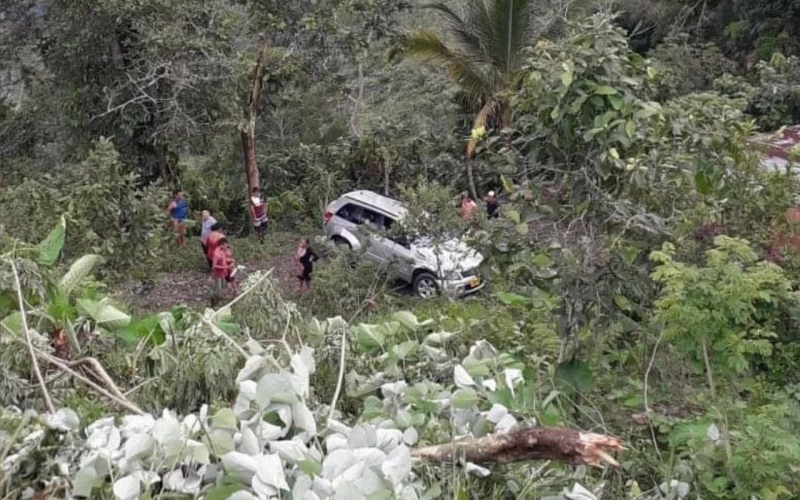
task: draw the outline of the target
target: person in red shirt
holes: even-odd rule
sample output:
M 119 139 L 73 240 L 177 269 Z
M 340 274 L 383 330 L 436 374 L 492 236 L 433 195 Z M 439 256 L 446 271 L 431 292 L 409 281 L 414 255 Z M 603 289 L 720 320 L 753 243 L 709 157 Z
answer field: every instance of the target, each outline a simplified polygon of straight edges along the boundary
M 211 267 L 213 268 L 213 261 L 214 253 L 221 239 L 225 237 L 223 233 L 219 224 L 215 223 L 211 228 L 211 232 L 208 236 L 206 243 L 206 257 Z
M 222 237 L 219 241 L 214 251 L 212 269 L 212 275 L 216 281 L 218 294 L 221 290 L 226 287 L 231 289 L 235 288 L 233 277 L 235 265 L 231 249 L 226 238 Z
M 466 221 L 471 221 L 474 217 L 477 206 L 476 202 L 471 199 L 468 193 L 464 192 L 461 196 L 461 200 L 460 213 L 461 217 Z
M 267 210 L 267 205 L 259 188 L 255 186 L 252 190 L 252 195 L 250 199 L 250 210 L 252 223 L 260 243 L 264 244 L 264 236 L 268 225 Z

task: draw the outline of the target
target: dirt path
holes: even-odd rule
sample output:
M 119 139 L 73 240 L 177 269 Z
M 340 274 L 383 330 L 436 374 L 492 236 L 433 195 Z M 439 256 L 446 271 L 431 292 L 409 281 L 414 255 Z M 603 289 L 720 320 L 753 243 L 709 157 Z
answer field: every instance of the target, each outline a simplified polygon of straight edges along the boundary
M 157 280 L 130 280 L 123 283 L 118 287 L 117 297 L 134 312 L 140 314 L 150 314 L 167 310 L 178 305 L 185 305 L 195 308 L 200 308 L 212 305 L 211 301 L 214 289 L 214 284 L 208 271 L 198 269 L 185 271 L 162 273 Z M 285 297 L 291 297 L 297 294 L 298 288 L 294 263 L 291 256 L 275 256 L 244 262 L 245 269 L 240 270 L 237 279 L 240 283 L 246 278 L 248 273 L 274 268 L 272 276 L 277 280 L 278 286 Z

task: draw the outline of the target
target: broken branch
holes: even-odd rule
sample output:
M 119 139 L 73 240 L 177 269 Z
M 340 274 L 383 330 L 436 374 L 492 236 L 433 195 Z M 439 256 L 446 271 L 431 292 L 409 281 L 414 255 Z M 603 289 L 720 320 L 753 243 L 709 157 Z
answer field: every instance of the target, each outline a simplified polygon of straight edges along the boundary
M 531 460 L 554 460 L 577 465 L 582 464 L 596 466 L 606 463 L 617 468 L 620 464 L 608 453 L 622 451 L 624 447 L 619 439 L 613 436 L 584 432 L 577 430 L 562 428 L 534 427 L 520 427 L 503 434 L 494 434 L 478 439 L 467 439 L 450 443 L 421 448 L 412 452 L 412 457 L 441 463 L 452 462 L 459 460 L 476 463 L 507 463 Z

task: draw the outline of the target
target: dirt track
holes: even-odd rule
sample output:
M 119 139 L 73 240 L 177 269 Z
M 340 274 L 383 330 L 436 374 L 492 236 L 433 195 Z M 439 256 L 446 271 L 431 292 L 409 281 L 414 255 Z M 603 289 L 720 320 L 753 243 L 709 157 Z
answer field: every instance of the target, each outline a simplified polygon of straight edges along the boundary
M 212 306 L 212 297 L 214 289 L 214 283 L 208 271 L 201 269 L 176 272 L 162 273 L 156 280 L 130 280 L 123 283 L 118 289 L 118 298 L 135 313 L 148 314 L 167 310 L 178 305 L 185 305 L 197 308 Z M 237 280 L 241 283 L 250 271 L 274 269 L 272 276 L 276 279 L 279 287 L 285 297 L 291 297 L 297 294 L 298 287 L 294 265 L 291 256 L 279 256 L 244 262 L 245 269 L 240 270 Z

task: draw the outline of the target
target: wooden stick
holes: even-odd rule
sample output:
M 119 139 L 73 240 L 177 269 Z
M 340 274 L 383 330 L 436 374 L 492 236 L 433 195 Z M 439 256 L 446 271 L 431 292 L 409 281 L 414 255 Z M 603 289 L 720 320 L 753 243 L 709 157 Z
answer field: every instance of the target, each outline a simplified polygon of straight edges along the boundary
M 347 339 L 348 325 L 342 325 L 341 345 L 339 365 L 339 369 L 337 379 L 337 383 L 333 397 L 330 406 L 328 417 L 328 421 L 332 420 L 335 412 L 337 402 L 342 389 L 345 376 L 346 351 L 347 345 Z
M 120 398 L 110 392 L 90 379 L 76 371 L 63 361 L 44 352 L 35 353 L 45 361 L 54 365 L 82 381 L 99 393 L 117 404 L 121 407 L 140 415 L 145 414 L 142 410 L 125 398 Z
M 13 258 L 9 259 L 14 277 L 22 323 L 23 330 L 28 352 L 46 404 L 50 413 L 55 413 L 56 411 L 50 395 L 45 383 L 44 378 L 40 369 L 31 339 L 30 333 L 27 321 L 27 315 L 24 304 L 19 277 Z
M 613 436 L 583 432 L 575 429 L 540 427 L 518 427 L 506 433 L 494 434 L 481 438 L 475 438 L 417 449 L 412 452 L 412 457 L 440 463 L 453 462 L 460 459 L 475 463 L 507 463 L 531 460 L 554 460 L 578 465 L 583 464 L 597 466 L 606 463 L 616 468 L 620 464 L 608 453 L 624 450 L 622 442 Z

